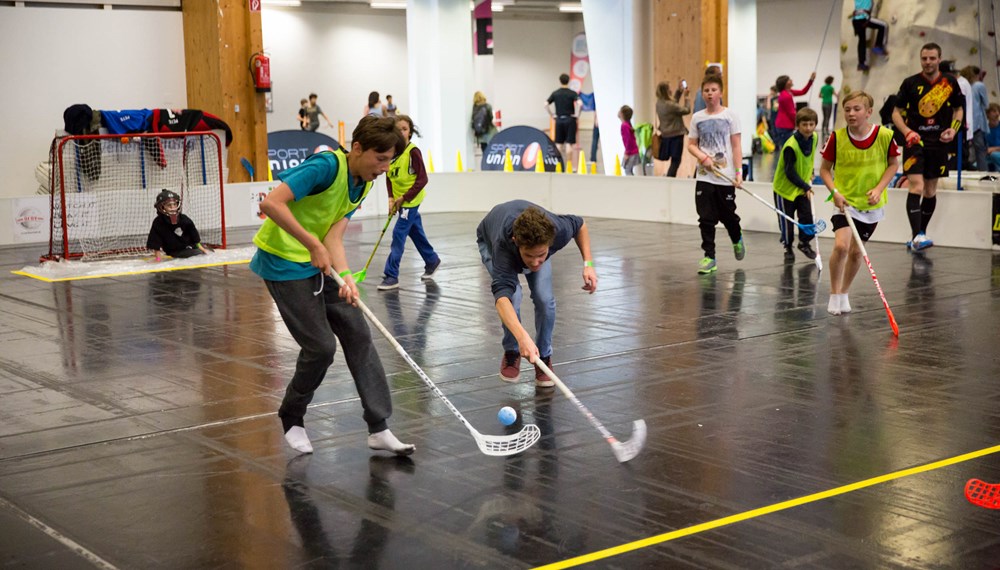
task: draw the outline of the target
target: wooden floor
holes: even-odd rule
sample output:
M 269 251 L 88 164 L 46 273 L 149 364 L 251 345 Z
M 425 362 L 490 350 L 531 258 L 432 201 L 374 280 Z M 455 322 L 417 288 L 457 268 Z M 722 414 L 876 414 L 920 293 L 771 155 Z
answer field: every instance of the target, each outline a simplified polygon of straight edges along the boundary
M 434 282 L 421 283 L 422 264 L 411 245 L 404 257 L 398 292 L 375 291 L 388 244 L 383 244 L 365 282 L 364 300 L 457 408 L 483 433 L 504 434 L 495 413 L 508 404 L 541 429 L 543 440 L 518 457 L 492 458 L 481 454 L 466 429 L 382 338 L 377 341 L 395 399 L 391 429 L 418 450 L 409 460 L 368 451 L 356 391 L 339 355 L 305 419 L 316 453 L 297 457 L 284 442 L 275 412 L 298 353 L 261 281 L 244 265 L 50 284 L 11 274 L 43 253 L 34 247 L 0 250 L 0 556 L 0 566 L 35 568 L 523 568 L 562 562 L 604 568 L 996 568 L 1000 560 L 1000 514 L 967 503 L 962 488 L 971 477 L 1000 482 L 1000 370 L 1000 254 L 938 247 L 913 255 L 898 245 L 872 243 L 868 249 L 902 332 L 893 339 L 881 302 L 864 267 L 851 290 L 852 315 L 827 315 L 828 276 L 803 257 L 784 265 L 776 234 L 747 233 L 748 256 L 739 263 L 721 246 L 717 275 L 697 276 L 700 237 L 695 226 L 588 219 L 600 284 L 593 297 L 581 291 L 580 258 L 572 244 L 553 258 L 559 309 L 553 356 L 555 371 L 618 438 L 628 439 L 633 419 L 644 419 L 649 429 L 647 446 L 633 462 L 619 464 L 595 428 L 562 393 L 536 392 L 528 363 L 516 386 L 499 381 L 500 329 L 474 240 L 479 214 L 425 215 L 427 232 L 444 261 Z M 349 257 L 360 270 L 382 228 L 377 220 L 363 220 L 347 231 Z M 248 244 L 251 232 L 230 236 L 234 244 Z M 941 461 L 917 473 L 900 471 Z

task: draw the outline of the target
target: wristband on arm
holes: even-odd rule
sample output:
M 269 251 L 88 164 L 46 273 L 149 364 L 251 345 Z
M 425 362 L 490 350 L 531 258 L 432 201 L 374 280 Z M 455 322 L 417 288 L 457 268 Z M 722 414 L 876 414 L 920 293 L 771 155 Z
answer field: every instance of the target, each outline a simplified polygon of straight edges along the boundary
M 339 273 L 339 275 L 342 279 L 343 278 L 352 273 L 350 270 L 346 270 L 344 271 Z
M 584 263 L 584 267 L 586 268 L 588 267 L 593 268 L 594 266 L 594 264 L 592 260 L 585 260 Z
M 956 131 L 960 130 L 960 129 L 962 125 L 962 121 L 956 119 L 954 120 L 953 120 L 951 124 L 951 128 Z

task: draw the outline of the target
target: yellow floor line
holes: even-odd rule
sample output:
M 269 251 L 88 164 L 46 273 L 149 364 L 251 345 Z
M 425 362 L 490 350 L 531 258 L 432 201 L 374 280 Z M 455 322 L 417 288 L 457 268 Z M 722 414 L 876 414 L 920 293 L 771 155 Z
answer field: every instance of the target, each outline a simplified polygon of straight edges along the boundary
M 573 567 L 670 541 L 676 539 L 813 502 L 847 493 L 886 482 L 952 465 L 1000 452 L 1000 445 L 968 453 L 919 466 L 898 471 L 801 497 L 763 507 L 629 543 L 543 566 L 535 570 L 553 570 Z
M 28 277 L 51 283 L 75 280 L 91 279 L 115 277 L 145 274 L 159 272 L 174 271 L 201 268 L 214 267 L 235 264 L 246 264 L 250 262 L 250 258 L 243 260 L 226 261 L 204 264 L 173 267 L 154 267 L 137 271 L 124 272 L 82 276 L 75 276 L 59 278 L 48 278 L 20 270 L 11 272 L 14 274 Z

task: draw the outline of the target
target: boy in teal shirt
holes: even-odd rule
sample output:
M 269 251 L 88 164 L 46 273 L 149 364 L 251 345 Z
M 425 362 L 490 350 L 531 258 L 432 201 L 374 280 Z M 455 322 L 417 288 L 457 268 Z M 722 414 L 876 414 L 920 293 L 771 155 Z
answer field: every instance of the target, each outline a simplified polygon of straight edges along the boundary
M 343 237 L 350 218 L 370 190 L 372 181 L 387 170 L 391 161 L 406 146 L 393 118 L 364 117 L 353 133 L 350 153 L 342 149 L 317 153 L 299 165 L 282 173 L 281 182 L 259 206 L 268 218 L 253 239 L 259 249 L 249 267 L 263 279 L 290 333 L 301 348 L 294 373 L 278 412 L 288 445 L 302 453 L 311 453 L 313 449 L 304 429 L 304 415 L 334 358 L 338 339 L 358 390 L 369 432 L 368 447 L 409 456 L 415 446 L 401 443 L 388 429 L 387 420 L 392 411 L 390 395 L 384 371 L 363 315 L 357 308 L 358 291 L 349 269 L 343 245 Z M 344 285 L 338 288 L 331 275 L 334 270 L 344 279 Z

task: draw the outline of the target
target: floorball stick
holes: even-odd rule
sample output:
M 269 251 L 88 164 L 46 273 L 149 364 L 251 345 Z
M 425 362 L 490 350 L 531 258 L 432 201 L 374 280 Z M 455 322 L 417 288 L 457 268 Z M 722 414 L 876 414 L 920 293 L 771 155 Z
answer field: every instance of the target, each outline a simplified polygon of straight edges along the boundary
M 567 398 L 571 400 L 611 446 L 614 454 L 618 461 L 622 463 L 630 460 L 638 455 L 645 443 L 647 431 L 645 422 L 641 419 L 633 421 L 633 430 L 632 437 L 624 442 L 618 441 L 596 418 L 585 405 L 580 402 L 570 390 L 549 368 L 539 357 L 534 363 L 545 374 L 551 379 Z
M 363 282 L 366 276 L 366 273 L 372 260 L 394 215 L 390 214 L 380 234 L 373 250 L 364 267 L 361 271 L 351 274 L 356 284 Z
M 814 235 L 825 230 L 827 225 L 825 220 L 819 219 L 813 224 L 804 224 L 800 223 L 780 210 L 772 204 L 745 188 L 742 184 L 737 185 L 735 181 L 723 173 L 718 168 L 714 167 L 712 169 L 715 174 L 725 180 L 733 186 L 742 190 L 778 214 L 798 227 L 804 232 L 809 235 Z
M 391 344 L 394 348 L 432 391 L 442 400 L 453 414 L 462 422 L 472 435 L 482 453 L 492 456 L 507 456 L 520 453 L 530 447 L 540 439 L 541 433 L 538 427 L 534 424 L 527 424 L 517 433 L 503 436 L 485 435 L 477 431 L 413 360 L 403 348 L 362 301 L 357 299 L 358 305 L 368 319 Z M 332 275 L 341 288 L 344 284 L 344 280 L 334 271 Z
M 815 253 L 816 253 L 815 264 L 819 272 L 822 272 L 823 269 L 823 265 L 820 251 L 818 238 L 814 241 L 816 241 Z M 816 219 L 816 213 L 813 200 L 814 196 L 810 196 L 810 208 L 813 215 L 813 219 Z
M 1000 484 L 992 484 L 984 482 L 978 479 L 971 479 L 966 483 L 965 490 L 965 497 L 972 503 L 978 506 L 991 509 L 1000 509 Z
M 887 314 L 890 325 L 895 336 L 899 337 L 899 327 L 888 304 L 875 272 L 860 235 L 852 218 L 849 212 L 845 211 L 844 214 L 847 219 L 856 242 L 860 249 L 875 285 L 878 291 Z

